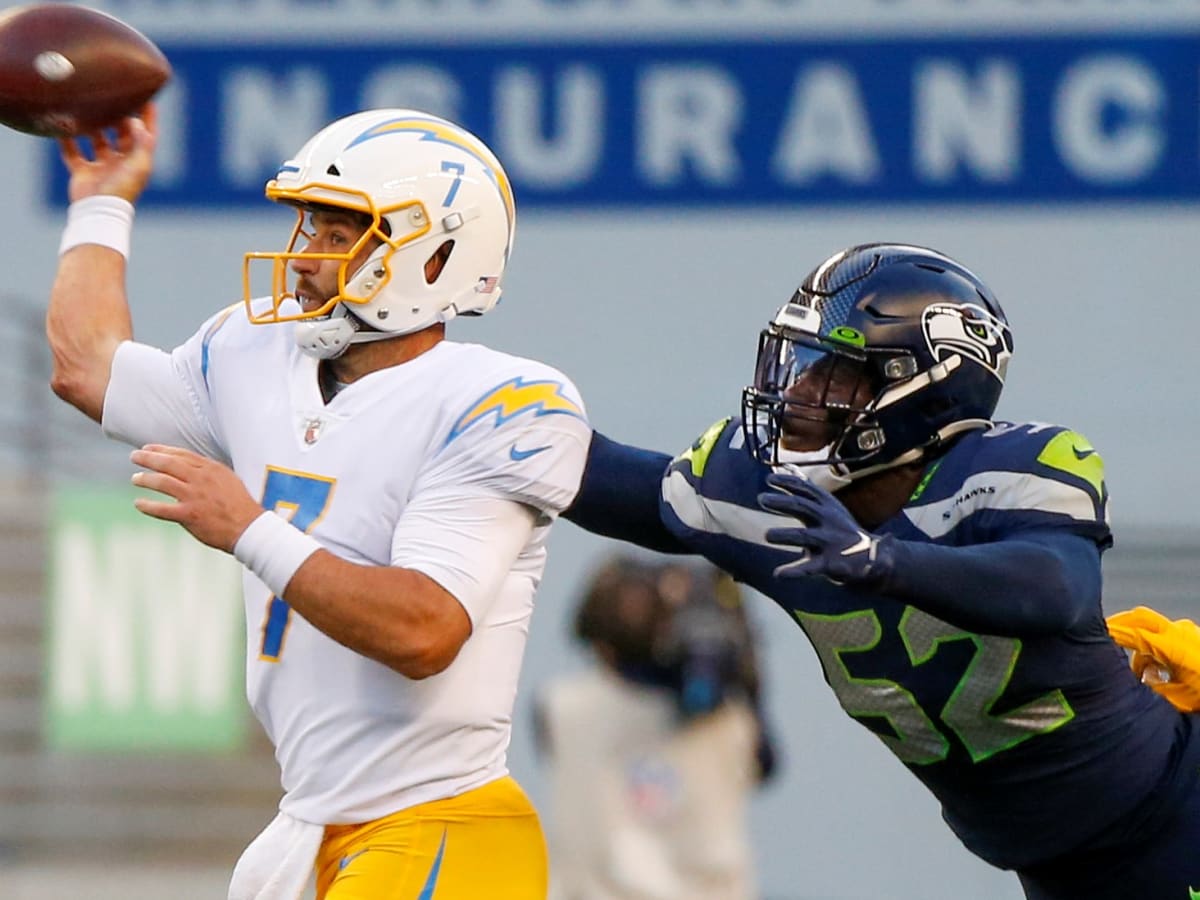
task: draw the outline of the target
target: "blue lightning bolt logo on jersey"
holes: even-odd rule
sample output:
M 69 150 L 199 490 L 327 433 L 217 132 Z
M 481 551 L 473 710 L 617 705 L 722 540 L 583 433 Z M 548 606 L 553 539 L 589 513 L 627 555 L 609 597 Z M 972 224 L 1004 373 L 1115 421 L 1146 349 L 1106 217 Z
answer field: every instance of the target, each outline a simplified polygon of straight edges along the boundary
M 458 418 L 451 429 L 443 446 L 449 444 L 476 423 L 495 414 L 494 428 L 526 412 L 531 412 L 536 416 L 563 414 L 586 420 L 583 411 L 577 403 L 563 394 L 563 383 L 551 380 L 526 381 L 518 376 L 502 383 L 489 391 Z

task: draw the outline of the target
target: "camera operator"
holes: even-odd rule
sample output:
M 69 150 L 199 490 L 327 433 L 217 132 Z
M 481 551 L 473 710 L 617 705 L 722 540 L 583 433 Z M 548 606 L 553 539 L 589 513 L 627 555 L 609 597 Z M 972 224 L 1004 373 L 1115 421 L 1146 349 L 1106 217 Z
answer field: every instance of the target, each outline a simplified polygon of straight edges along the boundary
M 591 650 L 598 666 L 550 683 L 537 698 L 538 743 L 549 765 L 553 797 L 549 817 L 552 898 L 559 900 L 746 900 L 756 897 L 746 819 L 749 796 L 775 769 L 774 749 L 762 719 L 755 643 L 738 588 L 728 576 L 708 564 L 619 556 L 600 566 L 588 584 L 575 615 L 574 636 Z

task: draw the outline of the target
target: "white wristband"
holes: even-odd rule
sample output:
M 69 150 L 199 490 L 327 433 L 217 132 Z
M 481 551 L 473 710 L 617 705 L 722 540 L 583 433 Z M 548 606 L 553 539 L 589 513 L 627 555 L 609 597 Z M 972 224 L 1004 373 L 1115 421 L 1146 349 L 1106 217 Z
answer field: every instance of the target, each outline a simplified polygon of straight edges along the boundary
M 110 195 L 96 195 L 73 202 L 68 208 L 66 225 L 60 242 L 59 256 L 82 244 L 95 244 L 113 249 L 128 260 L 134 211 L 133 205 L 123 198 Z
M 246 528 L 233 547 L 233 556 L 261 580 L 277 596 L 281 596 L 298 569 L 321 545 L 315 538 L 302 532 L 280 516 L 270 511 L 264 511 Z

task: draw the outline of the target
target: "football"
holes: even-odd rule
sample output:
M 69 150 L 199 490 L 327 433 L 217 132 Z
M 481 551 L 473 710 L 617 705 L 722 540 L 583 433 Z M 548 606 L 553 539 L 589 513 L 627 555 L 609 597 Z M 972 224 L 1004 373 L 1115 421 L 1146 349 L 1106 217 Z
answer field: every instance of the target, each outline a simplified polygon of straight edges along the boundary
M 50 137 L 71 137 L 112 125 L 135 112 L 171 78 L 170 64 L 156 45 L 143 34 L 113 16 L 89 8 L 63 3 L 43 3 L 17 7 L 0 14 L 0 123 L 23 132 Z

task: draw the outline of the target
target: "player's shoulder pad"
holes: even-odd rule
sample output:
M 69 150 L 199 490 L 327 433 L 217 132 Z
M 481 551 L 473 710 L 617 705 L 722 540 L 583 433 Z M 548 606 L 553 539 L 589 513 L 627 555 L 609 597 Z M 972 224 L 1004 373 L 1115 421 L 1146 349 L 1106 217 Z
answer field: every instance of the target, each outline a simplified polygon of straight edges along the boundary
M 495 353 L 499 364 L 490 366 L 461 390 L 443 441 L 443 449 L 457 442 L 487 440 L 491 433 L 502 430 L 516 435 L 530 428 L 565 428 L 571 431 L 590 431 L 584 406 L 577 388 L 565 375 L 548 365 Z
M 217 369 L 228 370 L 228 359 L 237 358 L 243 359 L 254 358 L 255 341 L 264 342 L 277 338 L 277 330 L 266 328 L 254 328 L 243 313 L 244 304 L 239 302 L 226 307 L 207 318 L 186 342 L 175 348 L 172 354 L 177 363 L 197 372 L 207 386 L 216 358 L 224 361 Z M 226 350 L 233 350 L 230 354 L 222 354 Z
M 1078 522 L 1106 523 L 1108 495 L 1102 458 L 1085 436 L 1064 426 L 1041 423 L 1000 423 L 988 430 L 966 436 L 945 456 L 934 464 L 910 500 L 906 512 L 922 529 L 944 532 L 975 513 L 990 511 L 1012 517 L 1047 518 L 1065 517 Z
M 1042 477 L 1064 480 L 1086 490 L 1098 499 L 1105 495 L 1103 459 L 1089 440 L 1080 433 L 1064 426 L 1042 423 L 999 423 L 979 436 L 979 467 L 1025 472 Z
M 245 304 L 239 301 L 227 306 L 210 316 L 198 329 L 197 336 L 205 347 L 218 340 L 222 341 L 237 340 L 243 337 L 256 338 L 268 338 L 276 336 L 276 329 L 253 327 L 245 314 Z
M 200 355 L 205 366 L 220 355 L 224 362 L 223 368 L 228 366 L 229 354 L 238 355 L 259 353 L 270 348 L 276 348 L 276 352 L 290 353 L 295 347 L 291 330 L 252 324 L 245 313 L 245 303 L 237 302 L 218 311 L 205 320 L 189 340 L 180 349 L 188 353 Z
M 731 417 L 725 417 L 710 426 L 686 449 L 674 458 L 670 467 L 686 471 L 695 479 L 703 478 L 706 468 L 715 448 L 724 443 L 728 445 L 731 431 L 736 431 L 736 425 Z
M 668 470 L 668 476 L 674 474 L 677 480 L 691 485 L 694 491 L 708 497 L 731 500 L 742 496 L 748 488 L 759 491 L 758 485 L 764 482 L 766 469 L 753 458 L 746 446 L 740 420 L 728 417 L 718 421 L 708 428 L 686 449 L 673 460 Z
M 480 348 L 463 352 L 458 366 L 468 365 L 471 375 L 456 386 L 447 403 L 440 447 L 436 455 L 436 479 L 465 488 L 469 485 L 516 499 L 547 513 L 558 513 L 570 503 L 579 488 L 591 435 L 583 403 L 572 381 L 550 366 Z
M 715 422 L 691 446 L 672 461 L 662 482 L 660 504 L 665 523 L 677 536 L 690 532 L 718 534 L 754 543 L 765 543 L 765 530 L 779 523 L 776 516 L 760 508 L 757 501 L 758 494 L 766 489 L 765 478 L 769 470 L 753 458 L 745 445 L 740 422 L 732 417 Z

